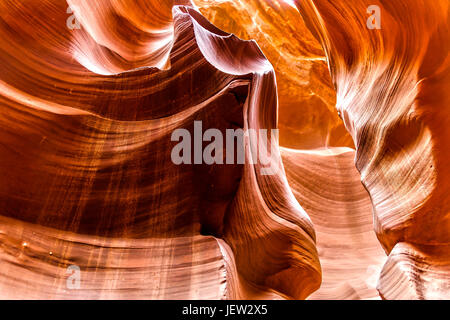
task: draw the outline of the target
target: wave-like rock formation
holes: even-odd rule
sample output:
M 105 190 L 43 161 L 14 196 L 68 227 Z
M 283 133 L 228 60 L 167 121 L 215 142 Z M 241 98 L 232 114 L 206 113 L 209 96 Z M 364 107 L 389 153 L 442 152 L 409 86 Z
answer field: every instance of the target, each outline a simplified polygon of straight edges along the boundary
M 243 39 L 254 39 L 272 64 L 276 72 L 279 104 L 278 126 L 280 130 L 280 144 L 287 147 L 299 149 L 306 149 L 328 147 L 353 147 L 353 143 L 336 110 L 336 95 L 330 77 L 325 55 L 320 43 L 306 27 L 299 12 L 293 4 L 283 0 L 264 0 L 228 1 L 194 0 L 201 13 L 219 28 L 234 34 Z
M 285 147 L 294 147 L 298 150 L 282 149 L 283 160 L 290 186 L 299 202 L 311 218 L 317 235 L 317 244 L 323 275 L 321 287 L 309 298 L 314 299 L 367 299 L 380 298 L 375 288 L 385 257 L 373 231 L 373 221 L 370 198 L 361 184 L 359 175 L 354 165 L 354 152 L 343 147 L 353 145 L 335 108 L 336 99 L 325 61 L 325 54 L 321 49 L 319 40 L 315 39 L 307 28 L 294 4 L 281 1 L 196 1 L 201 11 L 217 25 L 244 38 L 255 38 L 264 53 L 273 64 L 277 77 L 279 108 L 280 144 Z M 332 148 L 325 151 L 300 150 L 312 148 Z M 332 146 L 339 146 L 335 150 Z
M 276 138 L 272 136 L 274 175 L 261 175 L 260 165 L 248 161 L 243 165 L 175 165 L 171 160 L 171 134 L 175 128 L 184 128 L 192 132 L 194 120 L 201 120 L 204 128 L 272 129 L 276 127 L 277 92 L 273 68 L 254 41 L 243 41 L 216 28 L 192 8 L 184 6 L 158 6 L 159 1 L 68 1 L 81 28 L 67 28 L 66 1 L 49 0 L 37 3 L 1 2 L 0 55 L 5 66 L 1 73 L 1 165 L 0 204 L 2 209 L 1 242 L 0 295 L 6 298 L 305 298 L 319 287 L 321 276 L 312 223 L 291 192 L 284 174 Z M 67 272 L 73 265 L 80 269 L 79 290 L 67 290 Z M 249 135 L 244 142 L 247 150 L 254 147 L 257 141 Z
M 192 1 L 114 0 L 46 0 L 25 2 L 0 1 L 0 159 L 0 299 L 274 299 L 450 299 L 450 212 L 448 169 L 450 56 L 449 0 L 304 0 Z M 226 129 L 268 130 L 280 128 L 280 139 L 272 134 L 267 145 L 253 135 L 244 135 L 245 164 L 175 164 L 171 158 L 173 130 L 184 129 L 195 137 L 195 121 L 201 121 L 203 131 L 214 127 L 224 134 Z M 272 175 L 263 174 L 265 166 L 253 158 L 257 149 L 271 152 Z M 368 28 L 368 6 L 380 7 L 381 29 Z M 226 148 L 217 153 L 225 158 Z
M 389 257 L 382 270 L 378 288 L 380 295 L 388 299 L 419 299 L 450 298 L 449 257 L 450 232 L 449 169 L 448 165 L 450 133 L 450 93 L 450 5 L 447 0 L 425 1 L 421 0 L 375 1 L 358 0 L 350 2 L 342 0 L 307 0 L 295 2 L 312 32 L 322 43 L 327 56 L 333 81 L 337 92 L 337 108 L 354 141 L 356 149 L 355 161 L 363 183 L 370 195 L 373 206 L 377 236 Z M 368 28 L 371 22 L 366 10 L 372 5 L 378 5 L 381 29 Z

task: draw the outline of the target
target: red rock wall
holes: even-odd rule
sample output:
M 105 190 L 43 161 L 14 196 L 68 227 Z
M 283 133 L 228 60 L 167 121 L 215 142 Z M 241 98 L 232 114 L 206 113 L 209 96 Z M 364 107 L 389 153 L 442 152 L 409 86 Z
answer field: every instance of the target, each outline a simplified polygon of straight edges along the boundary
M 334 0 L 278 1 L 127 1 L 42 0 L 22 2 L 0 1 L 0 176 L 0 298 L 21 299 L 324 299 L 449 299 L 450 245 L 448 144 L 449 138 L 449 4 L 447 0 L 348 1 Z M 204 129 L 280 130 L 280 139 L 273 135 L 267 146 L 250 134 L 244 139 L 245 164 L 174 164 L 171 157 L 173 130 L 182 128 L 194 135 L 194 121 L 201 121 Z M 266 176 L 263 164 L 252 161 L 254 148 L 271 149 L 273 172 Z M 367 28 L 368 6 L 380 7 L 381 29 Z M 79 276 L 76 290 L 68 282 L 78 269 Z

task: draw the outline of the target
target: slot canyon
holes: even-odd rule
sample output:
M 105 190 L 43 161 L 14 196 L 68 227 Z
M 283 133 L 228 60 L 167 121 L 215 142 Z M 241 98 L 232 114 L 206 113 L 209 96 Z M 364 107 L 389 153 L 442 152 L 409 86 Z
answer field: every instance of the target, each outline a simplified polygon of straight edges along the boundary
M 450 55 L 450 2 L 446 0 L 45 0 L 16 1 L 0 0 L 0 279 L 0 299 L 309 299 L 313 300 L 346 299 L 450 299 L 450 167 Z M 214 135 L 214 159 L 242 157 L 242 161 L 196 162 L 194 158 L 211 150 Z M 174 132 L 187 133 L 181 162 L 172 160 L 177 142 Z M 270 155 L 270 170 L 258 159 L 263 151 Z M 228 149 L 230 128 L 239 143 Z M 247 132 L 270 132 L 267 141 Z M 198 143 L 196 136 L 199 122 L 203 130 Z

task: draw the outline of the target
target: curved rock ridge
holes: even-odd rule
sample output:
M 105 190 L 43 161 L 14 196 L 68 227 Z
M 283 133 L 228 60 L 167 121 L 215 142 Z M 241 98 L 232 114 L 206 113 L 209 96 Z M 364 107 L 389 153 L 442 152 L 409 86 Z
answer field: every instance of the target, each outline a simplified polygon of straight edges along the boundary
M 350 149 L 332 148 L 332 146 L 353 146 L 351 139 L 338 116 L 335 107 L 335 93 L 320 43 L 310 32 L 303 21 L 299 11 L 292 3 L 285 1 L 208 1 L 195 0 L 201 12 L 220 28 L 236 34 L 244 38 L 255 38 L 274 67 L 277 77 L 279 101 L 279 111 L 280 145 L 296 148 L 296 150 L 283 148 L 282 153 L 289 183 L 299 203 L 305 208 L 312 220 L 318 237 L 318 250 L 323 272 L 323 281 L 319 290 L 312 295 L 310 299 L 378 299 L 379 295 L 375 288 L 385 257 L 373 231 L 373 221 L 372 208 L 369 196 L 361 184 L 359 175 L 354 166 L 354 153 Z M 341 221 L 353 221 L 352 225 L 343 225 Z M 336 119 L 330 121 L 329 113 Z
M 378 289 L 382 297 L 388 299 L 448 299 L 450 294 L 449 269 L 450 220 L 449 215 L 450 208 L 449 193 L 450 188 L 448 160 L 450 155 L 448 144 L 450 137 L 450 96 L 449 92 L 450 76 L 450 23 L 449 2 L 445 0 L 428 1 L 420 0 L 377 1 L 367 0 L 344 1 L 316 0 L 296 1 L 296 4 L 306 23 L 324 47 L 337 93 L 337 108 L 354 141 L 356 148 L 356 166 L 372 200 L 377 236 L 389 256 L 381 274 Z M 374 14 L 373 5 L 378 7 L 380 29 L 374 27 L 374 20 L 369 19 L 370 14 Z
M 202 121 L 203 128 L 275 129 L 277 125 L 277 91 L 274 69 L 254 41 L 243 41 L 214 27 L 199 12 L 188 6 L 171 6 L 171 2 L 149 1 L 68 1 L 76 21 L 68 28 L 67 2 L 60 0 L 47 0 L 37 3 L 1 2 L 0 54 L 4 67 L 0 73 L 0 151 L 1 155 L 0 215 L 0 297 L 16 299 L 117 298 L 143 299 L 305 298 L 320 286 L 321 274 L 312 223 L 290 190 L 281 160 L 277 137 L 272 135 L 268 145 L 262 144 L 251 135 L 245 137 L 246 161 L 244 165 L 175 165 L 171 160 L 171 133 L 179 127 L 194 132 L 194 121 Z M 252 148 L 272 149 L 274 175 L 262 175 L 262 164 L 251 164 Z
M 79 63 L 88 69 L 97 73 L 108 75 L 122 72 L 139 67 L 153 66 L 164 69 L 169 67 L 169 57 L 174 34 L 171 10 L 174 1 L 146 1 L 142 0 L 132 1 L 113 1 L 103 0 L 92 2 L 80 0 L 67 0 L 69 5 L 81 29 L 87 32 L 73 32 L 72 47 L 72 55 Z
M 272 63 L 276 72 L 279 102 L 279 111 L 280 145 L 291 148 L 302 149 L 307 149 L 327 147 L 353 147 L 353 143 L 335 109 L 336 99 L 336 94 L 332 84 L 324 53 L 319 41 L 315 39 L 304 23 L 300 14 L 296 7 L 283 0 L 248 0 L 244 1 L 218 0 L 193 0 L 195 4 L 206 18 L 221 29 L 234 34 L 244 39 L 254 39 L 267 57 Z

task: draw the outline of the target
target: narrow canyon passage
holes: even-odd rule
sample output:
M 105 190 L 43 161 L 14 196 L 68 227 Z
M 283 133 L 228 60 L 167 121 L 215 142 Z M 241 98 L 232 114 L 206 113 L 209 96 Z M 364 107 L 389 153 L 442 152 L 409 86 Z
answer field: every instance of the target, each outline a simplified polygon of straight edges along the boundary
M 351 0 L 229 0 L 158 1 L 138 0 L 49 0 L 27 2 L 0 1 L 0 160 L 0 299 L 450 299 L 450 218 L 448 151 L 450 112 L 450 6 L 447 0 Z M 211 148 L 232 129 L 237 141 L 223 139 L 219 147 Z M 261 162 L 261 155 L 270 153 L 270 163 Z M 267 141 L 251 132 L 270 134 Z M 182 151 L 174 162 L 174 150 Z

